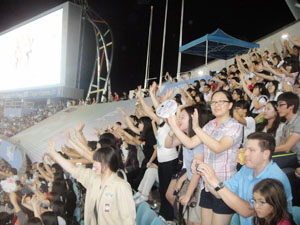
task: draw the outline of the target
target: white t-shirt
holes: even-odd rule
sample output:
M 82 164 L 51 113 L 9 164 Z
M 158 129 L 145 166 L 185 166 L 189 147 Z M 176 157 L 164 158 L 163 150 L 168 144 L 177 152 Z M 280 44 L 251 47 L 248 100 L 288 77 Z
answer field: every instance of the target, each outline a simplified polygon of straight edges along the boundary
M 252 133 L 255 132 L 256 127 L 256 123 L 253 117 L 245 117 L 245 118 L 247 125 L 244 125 L 244 135 L 243 146 L 245 147 L 247 143 L 247 136 Z
M 253 78 L 254 74 L 251 72 L 248 74 L 244 73 L 244 80 L 249 80 L 247 79 Z
M 161 127 L 159 127 L 155 135 L 156 135 L 157 145 L 157 159 L 159 163 L 161 163 L 171 161 L 179 157 L 176 149 L 176 147 L 170 148 L 166 148 L 165 145 L 165 140 L 170 130 L 170 128 L 168 124 L 166 123 Z

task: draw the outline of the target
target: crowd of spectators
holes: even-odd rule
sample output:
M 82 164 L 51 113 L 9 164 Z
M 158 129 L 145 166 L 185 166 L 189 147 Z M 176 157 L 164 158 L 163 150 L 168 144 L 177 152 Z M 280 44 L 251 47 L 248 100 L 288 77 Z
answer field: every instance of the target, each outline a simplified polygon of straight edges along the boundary
M 30 114 L 21 115 L 20 117 L 8 117 L 4 116 L 4 111 L 3 107 L 0 114 L 0 135 L 5 135 L 3 136 L 9 137 L 13 136 L 18 133 L 36 124 L 45 119 L 66 108 L 66 104 L 62 102 L 56 102 L 58 103 L 44 104 L 40 104 L 30 109 L 31 110 Z
M 187 87 L 178 90 L 170 89 L 164 95 L 157 93 L 157 86 L 154 81 L 149 88 L 149 95 L 154 105 L 149 105 L 144 99 L 141 87 L 136 88 L 136 96 L 138 100 L 133 114 L 127 114 L 124 110 L 120 111 L 121 120 L 113 124 L 107 124 L 106 130 L 96 129 L 98 140 L 87 140 L 84 135 L 84 124 L 80 123 L 72 132 L 65 131 L 67 144 L 56 150 L 54 141 L 50 139 L 48 152 L 43 156 L 42 161 L 30 164 L 25 173 L 19 172 L 20 178 L 13 169 L 1 173 L 15 184 L 15 189 L 4 184 L 2 188 L 10 201 L 6 211 L 0 214 L 1 224 L 10 224 L 16 220 L 21 224 L 86 224 L 135 224 L 136 208 L 142 201 L 152 201 L 152 188 L 157 182 L 160 196 L 159 218 L 167 224 L 173 224 L 184 221 L 188 224 L 198 224 L 207 225 L 216 224 L 225 225 L 235 220 L 234 224 L 287 225 L 294 224 L 292 206 L 299 206 L 300 174 L 300 127 L 299 104 L 300 84 L 299 65 L 300 37 L 291 36 L 282 43 L 280 52 L 272 41 L 274 51 L 257 49 L 250 49 L 248 54 L 235 56 L 235 63 L 213 75 L 209 81 L 198 80 L 191 84 L 186 79 Z M 120 100 L 116 93 L 113 99 Z

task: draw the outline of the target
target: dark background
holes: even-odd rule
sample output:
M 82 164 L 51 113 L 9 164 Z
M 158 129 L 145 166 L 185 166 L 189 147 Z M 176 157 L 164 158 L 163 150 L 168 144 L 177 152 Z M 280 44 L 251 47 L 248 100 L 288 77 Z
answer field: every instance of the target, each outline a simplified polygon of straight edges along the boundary
M 88 5 L 108 23 L 113 34 L 114 56 L 111 74 L 112 90 L 120 93 L 133 89 L 144 82 L 150 13 L 150 5 L 154 6 L 153 16 L 150 76 L 159 78 L 165 6 L 165 0 L 88 0 Z M 250 42 L 254 41 L 290 23 L 295 20 L 284 0 L 267 1 L 257 0 L 246 1 L 242 0 L 212 1 L 185 0 L 183 32 L 182 45 L 213 31 L 218 28 L 232 36 Z M 0 0 L 0 32 L 18 24 L 58 5 L 67 1 L 61 0 Z M 181 7 L 181 0 L 169 0 L 165 53 L 164 74 L 168 71 L 171 75 L 175 76 L 177 69 L 178 48 Z M 95 54 L 95 44 L 94 35 L 91 27 L 87 26 L 85 34 L 84 51 L 84 61 L 82 67 L 81 87 L 86 90 L 90 82 Z M 204 64 L 204 58 L 190 55 L 183 54 L 181 71 L 187 71 Z

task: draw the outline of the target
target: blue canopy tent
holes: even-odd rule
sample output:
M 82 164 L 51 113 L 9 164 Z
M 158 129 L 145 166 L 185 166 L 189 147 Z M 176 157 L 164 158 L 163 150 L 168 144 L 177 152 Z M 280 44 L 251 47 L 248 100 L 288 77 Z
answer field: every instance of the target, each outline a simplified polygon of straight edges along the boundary
M 236 55 L 245 54 L 251 48 L 258 48 L 260 44 L 246 42 L 235 38 L 227 34 L 219 28 L 210 34 L 206 34 L 206 35 L 191 42 L 187 44 L 182 46 L 179 50 L 180 52 L 194 55 L 205 56 L 206 58 L 206 66 L 207 64 L 207 58 L 215 58 L 222 59 L 226 60 L 232 58 Z

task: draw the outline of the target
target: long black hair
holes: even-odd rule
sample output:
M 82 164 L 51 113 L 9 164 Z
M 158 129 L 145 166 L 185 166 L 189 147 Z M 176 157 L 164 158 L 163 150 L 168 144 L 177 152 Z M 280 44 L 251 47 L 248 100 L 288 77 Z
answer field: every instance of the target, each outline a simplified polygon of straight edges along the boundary
M 278 128 L 280 123 L 281 123 L 281 119 L 277 110 L 277 102 L 275 101 L 270 101 L 267 103 L 270 103 L 276 112 L 277 114 L 275 119 L 270 129 L 267 130 L 267 133 L 271 134 L 274 138 L 276 136 L 276 132 Z M 256 126 L 256 131 L 263 131 L 263 130 L 267 125 L 269 120 L 265 119 L 264 120 L 262 123 L 258 123 Z
M 266 88 L 264 83 L 257 83 L 254 85 L 254 89 L 257 88 L 259 88 L 260 92 L 260 95 L 264 95 L 268 97 L 269 99 L 270 95 L 270 94 Z
M 192 127 L 192 116 L 196 108 L 198 111 L 198 122 L 200 127 L 202 127 L 213 118 L 213 116 L 206 106 L 203 104 L 196 104 L 198 105 L 189 106 L 183 109 L 188 115 L 189 119 L 189 123 L 188 127 L 187 136 L 191 137 L 195 135 L 195 133 Z
M 146 140 L 146 136 L 147 136 L 152 133 L 154 137 L 151 120 L 149 117 L 141 117 L 138 122 L 139 123 L 143 123 L 144 127 L 140 135 L 140 139 L 143 141 Z

